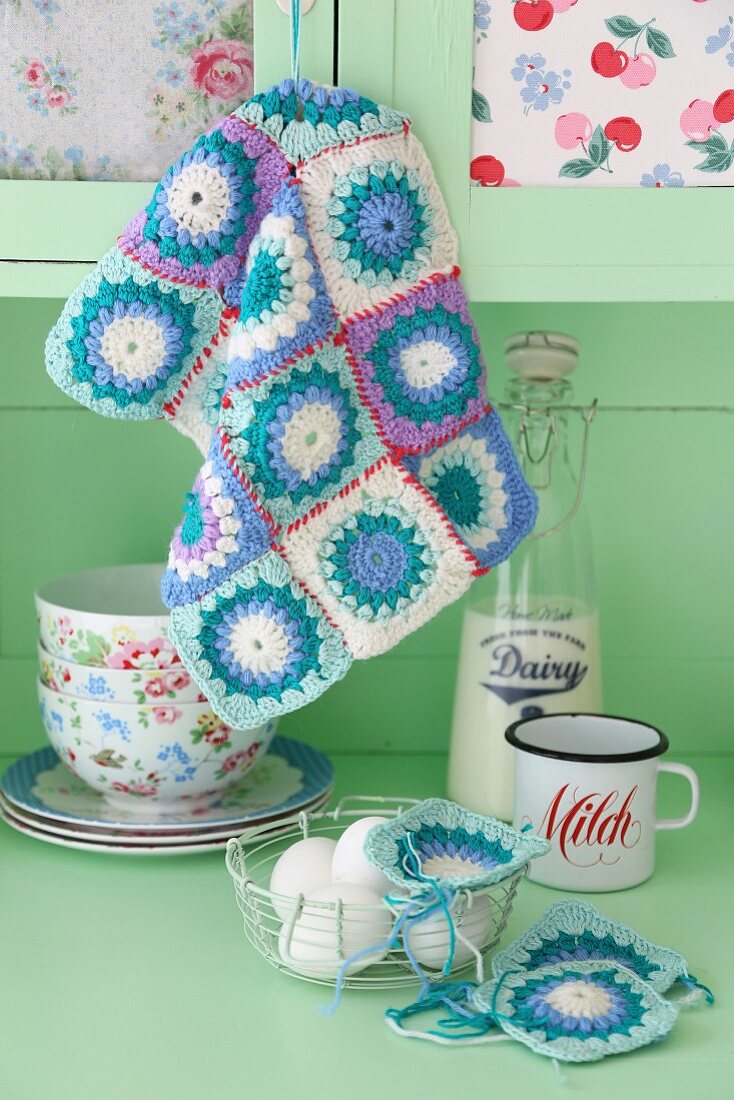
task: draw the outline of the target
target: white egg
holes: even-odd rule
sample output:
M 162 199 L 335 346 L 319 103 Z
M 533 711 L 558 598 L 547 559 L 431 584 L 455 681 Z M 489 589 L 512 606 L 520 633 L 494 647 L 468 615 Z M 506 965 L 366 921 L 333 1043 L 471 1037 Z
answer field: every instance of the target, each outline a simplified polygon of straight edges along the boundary
M 291 846 L 280 856 L 273 869 L 270 880 L 270 891 L 278 897 L 273 898 L 273 906 L 282 921 L 286 921 L 292 912 L 294 907 L 285 900 L 291 898 L 296 899 L 301 893 L 305 896 L 317 889 L 331 882 L 331 868 L 336 845 L 334 840 L 324 837 L 310 837 L 297 842 Z
M 377 892 L 381 897 L 395 890 L 394 885 L 375 867 L 367 859 L 364 853 L 364 843 L 367 834 L 373 826 L 386 823 L 386 819 L 379 816 L 369 816 L 358 820 L 348 827 L 337 842 L 332 864 L 332 882 L 346 882 L 360 884 Z
M 387 950 L 384 946 L 390 935 L 393 917 L 377 893 L 357 884 L 339 883 L 326 886 L 312 892 L 295 922 L 290 939 L 288 923 L 284 925 L 279 938 L 279 953 L 284 962 L 301 973 L 336 978 L 343 961 L 363 950 L 373 947 L 379 948 L 351 964 L 346 971 L 346 975 L 353 975 L 385 957 Z M 333 905 L 339 899 L 346 907 L 341 914 L 341 952 L 337 912 Z M 315 902 L 330 902 L 329 908 L 318 907 Z M 351 909 L 351 905 L 376 907 L 369 909 Z
M 450 941 L 449 927 L 445 914 L 439 911 L 412 927 L 408 935 L 408 943 L 417 962 L 428 969 L 441 970 L 447 961 Z M 455 927 L 468 942 L 481 949 L 489 935 L 493 919 L 493 909 L 491 899 L 486 895 L 474 895 L 471 907 L 467 906 L 465 899 L 459 898 L 453 915 Z M 453 966 L 459 966 L 471 960 L 474 956 L 470 948 L 456 937 Z

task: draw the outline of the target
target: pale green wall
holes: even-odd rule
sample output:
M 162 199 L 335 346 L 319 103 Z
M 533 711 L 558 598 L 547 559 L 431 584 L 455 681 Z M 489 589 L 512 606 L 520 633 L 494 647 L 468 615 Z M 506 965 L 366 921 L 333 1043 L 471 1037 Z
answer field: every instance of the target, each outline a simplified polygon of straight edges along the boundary
M 731 356 L 732 307 L 724 304 L 650 305 L 482 305 L 473 308 L 490 366 L 491 393 L 502 390 L 501 347 L 506 334 L 525 328 L 556 328 L 579 336 L 583 347 L 576 394 L 583 403 L 598 396 L 602 410 L 593 428 L 588 499 L 595 540 L 601 602 L 607 709 L 640 716 L 662 725 L 678 751 L 728 751 L 734 743 L 730 686 L 734 671 L 734 602 L 728 570 L 734 538 L 730 477 L 734 464 L 734 417 L 726 412 L 603 412 L 608 404 L 723 405 L 734 408 Z M 57 301 L 0 300 L 5 383 L 0 400 L 0 464 L 6 479 L 0 502 L 0 684 L 3 712 L 0 752 L 21 751 L 44 741 L 34 699 L 34 617 L 31 593 L 38 582 L 69 570 L 127 561 L 163 560 L 183 495 L 199 464 L 193 447 L 166 425 L 107 421 L 71 404 L 46 378 L 42 358 L 43 339 L 61 307 Z M 461 608 L 455 605 L 384 658 L 356 664 L 347 679 L 312 706 L 282 720 L 282 730 L 327 749 L 435 751 L 446 747 Z

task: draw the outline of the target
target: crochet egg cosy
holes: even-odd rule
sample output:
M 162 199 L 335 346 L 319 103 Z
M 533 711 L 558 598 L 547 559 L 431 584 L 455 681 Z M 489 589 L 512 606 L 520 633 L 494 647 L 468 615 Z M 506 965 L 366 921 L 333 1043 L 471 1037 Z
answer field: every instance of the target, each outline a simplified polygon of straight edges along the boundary
M 69 299 L 47 342 L 48 373 L 67 394 L 103 415 L 136 419 L 165 417 L 196 442 L 206 459 L 185 501 L 183 518 L 173 536 L 161 592 L 171 611 L 169 632 L 182 659 L 219 716 L 233 727 L 248 728 L 309 703 L 345 674 L 352 661 L 383 653 L 465 592 L 473 578 L 504 559 L 533 526 L 537 508 L 496 412 L 487 404 L 485 368 L 459 276 L 457 242 L 430 164 L 406 116 L 353 92 L 288 80 L 247 102 L 194 145 L 160 180 L 149 203 Z

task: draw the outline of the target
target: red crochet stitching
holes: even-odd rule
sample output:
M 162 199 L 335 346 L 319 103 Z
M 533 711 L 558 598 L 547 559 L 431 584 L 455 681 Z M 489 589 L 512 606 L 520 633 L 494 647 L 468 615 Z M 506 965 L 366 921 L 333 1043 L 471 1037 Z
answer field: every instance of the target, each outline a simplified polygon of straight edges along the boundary
M 371 476 L 392 460 L 389 455 L 384 455 L 346 485 L 333 497 L 326 501 L 317 503 L 306 513 L 299 517 L 288 526 L 285 533 L 286 537 L 299 529 L 327 509 L 336 499 L 345 498 Z
M 202 370 L 205 365 L 205 360 L 211 356 L 213 348 L 217 346 L 221 337 L 227 337 L 231 331 L 228 322 L 238 317 L 240 311 L 234 307 L 226 307 L 222 312 L 218 331 L 211 339 L 208 345 L 204 348 L 194 364 L 182 381 L 179 389 L 171 399 L 163 405 L 162 409 L 172 420 L 175 416 L 177 407 L 181 404 L 192 381 Z
M 393 459 L 393 466 L 398 469 L 398 475 L 403 477 L 405 481 L 418 491 L 425 498 L 442 521 L 447 534 L 460 550 L 467 561 L 472 566 L 474 575 L 480 575 L 475 571 L 479 569 L 484 571 L 477 559 L 467 546 L 462 542 L 456 533 L 451 522 L 446 514 L 432 495 L 412 474 L 403 464 Z
M 222 400 L 221 407 L 226 409 L 231 407 L 231 394 L 236 391 L 244 391 L 258 388 L 266 381 L 278 375 L 304 358 L 314 354 L 330 342 L 336 344 L 335 332 L 331 331 L 322 338 L 293 353 L 292 355 L 253 380 L 243 380 L 225 392 Z M 337 319 L 336 314 L 332 315 Z
M 455 428 L 449 430 L 443 435 L 419 448 L 399 447 L 391 445 L 391 450 L 400 460 L 405 456 L 417 456 L 424 455 L 446 444 L 457 437 L 468 427 L 476 423 L 494 409 L 486 405 L 477 414 L 468 414 L 460 420 Z
M 235 111 L 228 116 L 228 120 L 233 120 L 239 123 L 247 129 L 258 132 L 263 135 L 270 144 L 282 157 L 286 164 L 290 164 L 279 144 L 264 130 L 257 124 L 249 121 L 238 116 Z
M 286 549 L 281 545 L 277 545 L 275 549 L 287 564 L 291 572 L 292 579 L 316 605 L 324 618 L 336 632 L 341 639 L 347 653 L 350 653 L 347 645 L 346 640 L 340 627 L 330 615 L 319 599 L 309 587 L 304 580 L 294 574 L 292 566 L 287 556 Z
M 338 341 L 345 349 L 345 356 L 350 367 L 352 375 L 360 400 L 369 414 L 379 439 L 388 450 L 393 451 L 394 449 L 384 432 L 377 412 L 371 403 L 366 391 L 359 363 L 349 343 L 346 331 L 342 329 L 337 336 Z
M 365 144 L 371 141 L 389 138 L 397 136 L 395 133 L 381 133 L 361 135 L 349 142 L 344 141 L 337 144 L 329 146 L 320 150 L 307 160 L 299 160 L 295 165 L 298 171 L 307 165 L 325 156 L 347 149 L 353 148 L 361 144 Z M 407 135 L 411 127 L 411 120 L 405 119 L 402 126 L 403 135 Z
M 366 320 L 384 313 L 390 308 L 400 302 L 408 301 L 412 294 L 431 285 L 447 282 L 460 276 L 461 270 L 460 265 L 454 265 L 450 272 L 436 272 L 422 279 L 404 292 L 397 292 L 389 298 L 365 310 L 355 312 L 342 321 L 345 328 L 357 321 Z
M 197 289 L 212 290 L 222 296 L 221 290 L 217 287 L 212 287 L 205 282 L 195 283 L 178 276 L 174 276 L 155 267 L 139 258 L 133 249 L 127 248 L 122 245 L 122 233 L 117 239 L 117 245 L 119 250 L 145 270 L 166 281 L 177 284 Z
M 220 440 L 222 454 L 229 467 L 253 505 L 257 513 L 266 524 L 272 537 L 272 545 L 276 542 L 281 529 L 270 514 L 263 506 L 253 487 L 241 469 L 238 462 L 237 457 L 231 449 L 231 438 L 221 426 L 217 430 Z

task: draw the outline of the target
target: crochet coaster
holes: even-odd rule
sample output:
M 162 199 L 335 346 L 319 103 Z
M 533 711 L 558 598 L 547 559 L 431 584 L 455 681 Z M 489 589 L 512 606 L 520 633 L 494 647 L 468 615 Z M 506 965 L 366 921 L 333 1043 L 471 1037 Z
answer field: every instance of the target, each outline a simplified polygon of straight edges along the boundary
M 567 1062 L 595 1061 L 611 1054 L 623 1053 L 665 1038 L 670 1032 L 678 1014 L 677 1007 L 664 999 L 648 984 L 627 968 L 610 962 L 590 961 L 586 962 L 564 962 L 534 970 L 507 972 L 482 986 L 473 993 L 472 1004 L 481 1013 L 487 1013 L 510 1036 L 522 1042 L 536 1052 Z
M 533 859 L 549 851 L 549 843 L 530 833 L 522 833 L 494 819 L 475 814 L 454 803 L 440 799 L 429 799 L 384 824 L 374 826 L 367 835 L 364 846 L 366 858 L 392 882 L 407 891 L 424 890 L 426 878 L 450 890 L 479 888 L 508 878 Z
M 507 971 L 528 970 L 568 962 L 600 961 L 625 966 L 659 993 L 663 993 L 677 981 L 688 980 L 687 963 L 680 954 L 670 949 L 652 944 L 635 931 L 606 917 L 587 902 L 573 898 L 563 900 L 549 907 L 538 922 L 524 932 L 510 947 L 494 956 L 492 963 L 493 974 L 497 977 Z
M 166 416 L 208 456 L 184 504 L 184 516 L 174 535 L 162 590 L 171 612 L 170 632 L 183 661 L 220 718 L 232 726 L 253 725 L 306 704 L 344 675 L 351 662 L 385 652 L 466 591 L 473 578 L 505 558 L 534 524 L 537 508 L 497 416 L 487 404 L 485 368 L 457 268 L 457 240 L 429 160 L 404 116 L 352 91 L 286 81 L 255 97 L 194 145 L 160 181 L 150 202 L 70 300 L 49 340 L 48 369 L 64 391 L 108 416 Z

